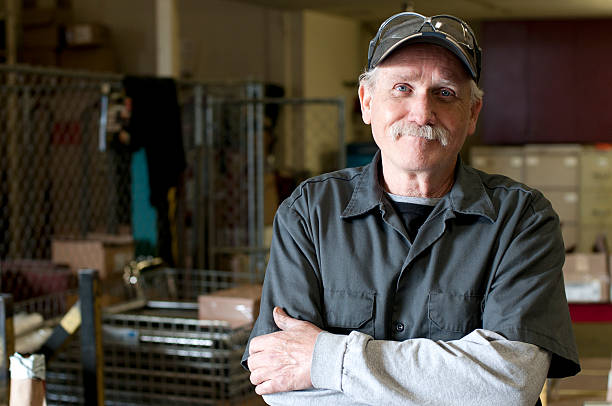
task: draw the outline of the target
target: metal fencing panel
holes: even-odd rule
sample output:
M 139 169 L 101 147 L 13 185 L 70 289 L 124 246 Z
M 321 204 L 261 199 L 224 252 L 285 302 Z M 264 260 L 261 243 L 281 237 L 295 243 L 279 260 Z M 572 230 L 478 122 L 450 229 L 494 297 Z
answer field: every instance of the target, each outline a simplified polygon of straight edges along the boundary
M 287 172 L 293 180 L 344 167 L 344 105 L 342 100 L 266 98 L 264 85 L 254 82 L 211 84 L 177 81 L 177 91 L 187 166 L 183 186 L 176 203 L 176 251 L 183 269 L 228 269 L 234 272 L 186 272 L 158 274 L 161 279 L 150 282 L 149 288 L 168 287 L 163 293 L 180 292 L 188 297 L 170 297 L 179 300 L 193 300 L 195 295 L 243 282 L 258 282 L 262 279 L 268 252 L 265 230 L 270 227 L 276 206 L 298 183 L 279 185 L 279 173 Z M 108 134 L 109 118 L 114 113 L 110 94 L 123 92 L 122 76 L 0 65 L 0 289 L 7 289 L 24 301 L 24 311 L 44 313 L 45 319 L 63 314 L 69 300 L 65 293 L 75 297 L 66 284 L 60 292 L 43 292 L 47 297 L 25 301 L 42 276 L 31 271 L 26 279 L 16 279 L 14 270 L 30 263 L 49 268 L 56 278 L 59 272 L 50 261 L 53 238 L 83 239 L 92 234 L 129 234 L 132 220 L 132 152 Z M 107 317 L 105 323 L 116 331 L 138 330 L 141 338 L 151 339 L 145 352 L 117 342 L 105 355 L 109 365 L 108 373 L 125 360 L 144 366 L 140 372 L 120 366 L 116 375 L 107 378 L 116 385 L 108 390 L 116 396 L 116 404 L 155 403 L 161 398 L 195 404 L 195 399 L 208 396 L 217 401 L 241 396 L 252 390 L 238 362 L 249 332 L 186 318 L 149 319 L 141 314 Z M 48 389 L 54 404 L 73 404 L 81 402 L 79 357 L 70 349 L 59 356 L 50 372 Z M 129 380 L 136 376 L 148 393 L 132 396 Z M 222 348 L 210 350 L 200 338 L 209 335 L 219 338 Z M 190 371 L 186 382 L 178 382 L 172 375 Z M 201 375 L 215 378 L 202 383 L 198 380 Z M 160 382 L 171 392 L 160 393 Z M 157 375 L 144 372 L 160 367 Z
M 342 100 L 265 98 L 265 86 L 259 82 L 209 83 L 177 81 L 177 90 L 187 168 L 176 202 L 176 227 L 174 240 L 177 265 L 188 268 L 245 269 L 257 273 L 263 272 L 268 250 L 264 233 L 278 204 L 287 193 L 287 188 L 270 195 L 268 184 L 279 183 L 272 176 L 280 171 L 289 172 L 294 179 L 344 167 L 344 105 Z M 83 239 L 92 234 L 130 234 L 133 209 L 131 160 L 133 152 L 108 134 L 113 113 L 112 94 L 123 92 L 122 76 L 0 65 L 0 260 L 51 259 L 51 243 L 54 238 Z
M 0 219 L 0 257 L 7 259 L 44 259 L 50 257 L 50 241 L 53 236 L 81 237 L 90 232 L 111 230 L 126 222 L 121 207 L 124 197 L 121 193 L 125 180 L 116 175 L 122 171 L 120 154 L 102 153 L 99 149 L 100 87 L 104 83 L 117 78 L 35 69 L 0 67 Z
M 222 99 L 209 96 L 206 103 L 206 126 L 208 189 L 208 234 L 209 260 L 212 268 L 247 269 L 254 274 L 263 275 L 268 252 L 268 247 L 264 233 L 266 228 L 271 225 L 275 209 L 296 184 L 286 190 L 279 190 L 276 174 L 280 171 L 290 172 L 293 179 L 302 179 L 320 172 L 344 168 L 344 105 L 341 99 L 291 99 L 262 97 L 259 89 L 254 88 L 248 99 Z M 314 161 L 310 153 L 313 149 L 320 152 L 324 149 L 329 152 L 323 159 Z

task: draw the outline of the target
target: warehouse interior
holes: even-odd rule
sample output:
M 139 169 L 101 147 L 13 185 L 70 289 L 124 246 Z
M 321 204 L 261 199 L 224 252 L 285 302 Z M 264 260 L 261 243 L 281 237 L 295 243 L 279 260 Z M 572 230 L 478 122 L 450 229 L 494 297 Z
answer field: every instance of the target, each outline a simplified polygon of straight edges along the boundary
M 483 52 L 481 86 L 485 100 L 475 134 L 467 139 L 460 157 L 476 169 L 505 175 L 541 191 L 559 215 L 566 252 L 563 276 L 583 372 L 563 380 L 549 379 L 542 393 L 542 403 L 551 406 L 612 404 L 612 293 L 609 245 L 612 235 L 612 102 L 607 90 L 612 81 L 612 2 L 608 0 L 350 0 L 0 0 L 0 404 L 10 404 L 9 355 L 15 352 L 46 354 L 46 402 L 50 405 L 102 404 L 141 405 L 171 401 L 178 405 L 262 404 L 239 361 L 258 309 L 277 207 L 302 181 L 318 174 L 368 164 L 377 150 L 369 126 L 363 124 L 358 97 L 358 78 L 366 66 L 368 44 L 383 20 L 399 11 L 414 11 L 427 16 L 448 13 L 462 18 L 472 26 Z M 74 328 L 65 328 L 76 312 L 80 315 Z

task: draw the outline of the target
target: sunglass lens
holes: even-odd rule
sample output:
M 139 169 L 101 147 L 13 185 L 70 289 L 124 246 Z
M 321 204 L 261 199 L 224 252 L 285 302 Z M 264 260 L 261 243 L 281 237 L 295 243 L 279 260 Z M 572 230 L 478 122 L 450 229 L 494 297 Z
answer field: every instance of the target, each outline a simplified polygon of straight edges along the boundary
M 395 37 L 409 35 L 418 32 L 422 25 L 424 21 L 422 17 L 414 15 L 410 15 L 406 16 L 401 16 L 389 22 L 384 28 L 379 37 L 381 41 L 389 37 Z
M 442 16 L 432 18 L 432 24 L 435 30 L 446 34 L 453 38 L 455 41 L 468 47 L 472 50 L 474 50 L 475 46 L 473 38 L 471 34 L 465 26 L 460 21 L 450 18 Z

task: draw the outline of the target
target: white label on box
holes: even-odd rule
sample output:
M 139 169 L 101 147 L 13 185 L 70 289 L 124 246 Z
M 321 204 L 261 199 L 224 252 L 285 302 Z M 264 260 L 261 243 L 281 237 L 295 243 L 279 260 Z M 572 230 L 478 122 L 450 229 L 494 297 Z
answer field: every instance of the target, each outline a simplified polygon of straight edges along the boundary
M 565 291 L 568 302 L 599 302 L 602 298 L 601 285 L 600 281 L 595 280 L 587 282 L 565 282 Z
M 93 37 L 91 27 L 88 25 L 75 25 L 74 28 L 74 37 L 73 39 L 74 43 L 78 44 L 91 42 Z
M 578 194 L 574 192 L 569 192 L 565 194 L 564 195 L 564 200 L 568 203 L 576 203 L 578 200 Z
M 515 168 L 519 168 L 522 167 L 523 163 L 523 158 L 518 156 L 513 156 L 515 157 L 511 157 L 510 161 L 510 165 Z
M 607 167 L 609 166 L 609 162 L 608 158 L 604 157 L 598 157 L 597 161 L 597 165 L 601 167 Z
M 566 156 L 563 161 L 565 166 L 568 167 L 576 167 L 578 163 L 578 159 L 576 157 L 572 156 Z
M 589 261 L 587 257 L 585 256 L 577 256 L 575 257 L 576 261 L 576 271 L 581 272 L 588 272 L 589 270 Z
M 474 166 L 479 167 L 483 167 L 486 165 L 487 159 L 484 157 L 474 157 Z
M 535 156 L 528 156 L 526 159 L 526 164 L 529 166 L 537 166 L 539 163 L 539 158 Z

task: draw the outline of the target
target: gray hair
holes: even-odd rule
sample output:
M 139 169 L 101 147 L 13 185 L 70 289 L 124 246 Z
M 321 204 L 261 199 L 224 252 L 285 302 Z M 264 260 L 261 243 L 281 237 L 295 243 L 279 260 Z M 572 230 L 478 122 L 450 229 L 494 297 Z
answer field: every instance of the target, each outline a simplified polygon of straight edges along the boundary
M 368 71 L 364 71 L 359 77 L 359 84 L 364 86 L 370 89 L 374 89 L 376 82 L 376 74 L 378 67 L 376 67 Z M 474 80 L 470 78 L 471 101 L 472 105 L 478 102 L 481 102 L 483 98 L 484 92 L 482 89 L 480 89 Z

